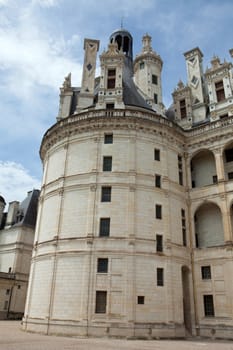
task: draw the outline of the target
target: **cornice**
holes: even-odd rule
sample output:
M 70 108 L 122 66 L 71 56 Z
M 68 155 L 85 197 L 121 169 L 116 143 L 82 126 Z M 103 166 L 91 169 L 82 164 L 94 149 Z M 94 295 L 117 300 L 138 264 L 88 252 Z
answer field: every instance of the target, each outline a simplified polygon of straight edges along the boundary
M 169 142 L 178 146 L 192 147 L 198 145 L 208 145 L 218 139 L 226 138 L 227 136 L 232 137 L 233 129 L 233 116 L 206 124 L 198 126 L 189 130 L 185 130 L 173 122 L 153 112 L 137 108 L 127 108 L 129 109 L 99 110 L 90 110 L 70 116 L 59 121 L 50 128 L 45 134 L 41 143 L 40 154 L 42 160 L 45 158 L 47 151 L 60 142 L 68 142 L 71 137 L 81 133 L 100 130 L 106 128 L 125 130 L 134 130 L 155 135 L 165 140 L 165 144 Z
M 56 144 L 62 141 L 68 141 L 72 137 L 80 133 L 103 129 L 109 127 L 109 128 L 131 130 L 143 131 L 148 133 L 157 134 L 161 137 L 168 139 L 172 137 L 173 143 L 176 138 L 176 142 L 183 143 L 183 141 L 178 140 L 183 137 L 183 132 L 181 128 L 171 121 L 159 115 L 152 111 L 148 111 L 138 108 L 133 109 L 105 110 L 92 110 L 72 115 L 59 121 L 46 132 L 42 140 L 40 151 L 40 155 L 42 160 L 44 159 L 47 151 Z

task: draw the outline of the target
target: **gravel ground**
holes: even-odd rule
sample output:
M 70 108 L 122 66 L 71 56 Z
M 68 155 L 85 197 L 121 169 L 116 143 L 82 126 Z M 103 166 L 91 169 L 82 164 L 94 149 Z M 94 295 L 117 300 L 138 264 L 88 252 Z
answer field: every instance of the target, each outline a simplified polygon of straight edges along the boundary
M 228 341 L 200 340 L 179 340 L 175 341 L 169 340 L 150 340 L 146 341 L 138 340 L 125 340 L 101 338 L 93 339 L 95 338 L 75 338 L 51 336 L 42 335 L 29 333 L 21 331 L 20 326 L 20 322 L 16 321 L 0 321 L 0 350 L 153 350 L 200 350 L 233 350 L 233 342 Z

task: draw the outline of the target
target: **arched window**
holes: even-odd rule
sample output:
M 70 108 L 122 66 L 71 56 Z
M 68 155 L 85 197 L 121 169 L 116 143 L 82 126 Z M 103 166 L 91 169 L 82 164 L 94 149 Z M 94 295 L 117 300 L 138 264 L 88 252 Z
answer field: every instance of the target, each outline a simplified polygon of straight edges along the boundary
M 192 186 L 193 188 L 198 187 L 204 187 L 202 186 L 210 185 L 217 182 L 216 165 L 214 156 L 212 152 L 208 150 L 202 150 L 192 158 L 191 163 L 191 174 Z
M 205 203 L 198 208 L 196 212 L 194 217 L 195 229 L 196 247 L 200 248 L 216 246 L 224 244 L 224 234 L 223 227 L 221 210 L 216 204 L 212 203 Z

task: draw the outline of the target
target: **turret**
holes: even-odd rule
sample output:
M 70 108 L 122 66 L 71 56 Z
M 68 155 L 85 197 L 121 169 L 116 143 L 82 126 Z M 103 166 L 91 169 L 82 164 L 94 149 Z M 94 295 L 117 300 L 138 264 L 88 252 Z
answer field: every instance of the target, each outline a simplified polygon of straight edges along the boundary
M 147 34 L 142 37 L 142 49 L 141 53 L 137 55 L 134 61 L 134 73 L 135 83 L 140 90 L 143 96 L 147 101 L 147 102 L 153 109 L 158 111 L 163 109 L 162 96 L 161 72 L 163 63 L 161 57 L 152 49 L 151 42 L 151 37 Z

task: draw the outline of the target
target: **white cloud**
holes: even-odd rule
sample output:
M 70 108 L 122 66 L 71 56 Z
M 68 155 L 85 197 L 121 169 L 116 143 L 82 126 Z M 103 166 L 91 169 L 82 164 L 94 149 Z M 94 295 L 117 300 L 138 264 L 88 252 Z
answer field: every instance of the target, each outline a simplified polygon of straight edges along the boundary
M 30 175 L 28 170 L 24 168 L 21 164 L 10 161 L 5 161 L 7 162 L 0 161 L 0 195 L 2 195 L 7 203 L 17 200 L 17 201 L 21 201 L 27 196 L 27 192 L 33 189 L 40 189 L 41 185 L 41 181 L 37 179 Z

